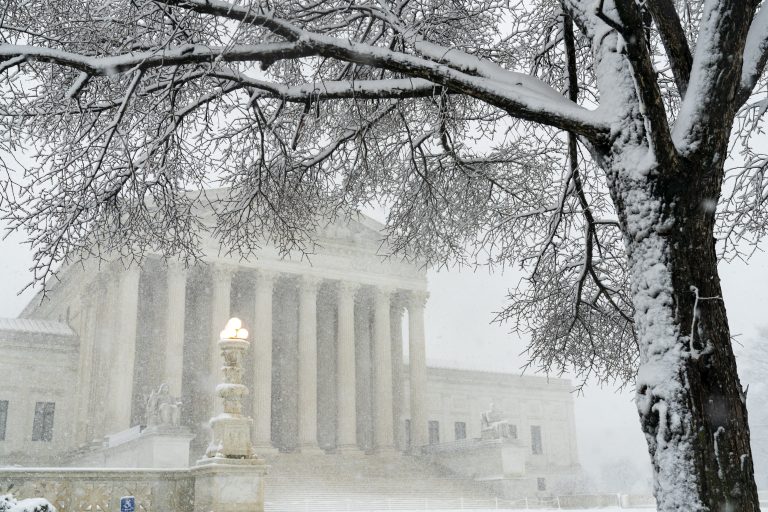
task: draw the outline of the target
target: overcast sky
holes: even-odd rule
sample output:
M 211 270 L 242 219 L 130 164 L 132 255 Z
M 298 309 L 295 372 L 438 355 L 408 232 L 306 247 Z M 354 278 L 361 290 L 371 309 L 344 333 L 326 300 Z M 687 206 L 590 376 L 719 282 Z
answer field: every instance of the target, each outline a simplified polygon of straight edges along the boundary
M 464 270 L 460 271 L 429 272 L 431 297 L 428 302 L 426 323 L 428 360 L 460 367 L 518 373 L 525 360 L 521 355 L 525 346 L 523 340 L 508 334 L 508 327 L 492 323 L 494 313 L 503 307 L 508 289 L 516 284 L 517 276 L 513 273 L 503 275 Z M 587 386 L 584 395 L 575 396 L 578 438 L 582 464 L 598 480 L 603 466 L 625 459 L 632 459 L 646 473 L 637 477 L 644 480 L 650 474 L 649 461 L 630 391 L 616 392 L 614 387 Z M 745 340 L 753 338 L 760 327 L 768 323 L 764 315 L 768 308 L 768 292 L 765 285 L 768 281 L 768 256 L 759 252 L 749 263 L 721 264 L 721 274 L 732 333 Z M 32 258 L 18 235 L 0 241 L 0 316 L 15 317 L 32 297 L 30 290 L 19 296 L 18 292 L 30 279 L 28 268 Z

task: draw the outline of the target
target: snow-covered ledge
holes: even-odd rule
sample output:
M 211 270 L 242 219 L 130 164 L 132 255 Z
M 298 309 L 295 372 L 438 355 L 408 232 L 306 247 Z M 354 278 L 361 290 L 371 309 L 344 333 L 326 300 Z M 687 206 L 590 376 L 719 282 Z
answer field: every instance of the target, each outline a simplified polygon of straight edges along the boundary
M 122 468 L 185 468 L 189 466 L 190 443 L 194 436 L 186 427 L 156 426 L 140 429 L 138 426 L 108 437 L 103 446 L 87 452 L 79 454 L 68 461 L 67 466 L 89 467 Z
M 14 497 L 21 499 L 37 497 L 45 498 L 60 511 L 79 510 L 120 510 L 120 497 L 131 495 L 136 498 L 136 504 L 148 512 L 193 512 L 195 501 L 194 488 L 194 476 L 189 469 L 83 468 L 60 468 L 0 468 L 0 488 L 7 489 L 12 485 Z
M 81 510 L 120 510 L 120 497 L 135 496 L 136 509 L 148 512 L 229 512 L 246 510 L 250 512 L 263 512 L 264 476 L 267 466 L 249 464 L 247 459 L 233 459 L 225 462 L 201 465 L 194 468 L 163 469 L 137 468 L 0 468 L 0 489 L 12 488 L 14 497 L 19 500 L 33 497 L 45 498 L 61 512 Z

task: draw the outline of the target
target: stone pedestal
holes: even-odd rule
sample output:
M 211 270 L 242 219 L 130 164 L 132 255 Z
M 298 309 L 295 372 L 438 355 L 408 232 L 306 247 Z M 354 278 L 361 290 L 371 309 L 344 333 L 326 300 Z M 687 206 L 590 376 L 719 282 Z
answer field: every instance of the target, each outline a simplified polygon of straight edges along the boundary
M 150 427 L 142 432 L 141 436 L 136 441 L 136 449 L 140 463 L 137 467 L 142 467 L 141 464 L 147 464 L 143 467 L 160 468 L 179 468 L 188 467 L 189 459 L 190 443 L 194 436 L 186 427 Z
M 107 437 L 104 446 L 75 456 L 68 460 L 68 466 L 126 468 L 189 468 L 190 441 L 195 437 L 186 427 L 157 426 L 142 430 L 138 427 Z
M 197 466 L 192 469 L 195 479 L 195 499 L 194 512 L 264 512 L 264 479 L 268 468 L 261 459 L 231 459 L 214 457 L 200 460 Z
M 425 448 L 427 460 L 447 468 L 457 474 L 479 480 L 488 481 L 506 478 L 510 479 L 531 478 L 534 476 L 526 474 L 526 467 L 527 455 L 526 448 L 517 440 L 508 440 L 500 439 L 484 440 L 472 439 L 438 445 L 430 445 Z
M 223 413 L 211 419 L 210 423 L 213 433 L 213 438 L 208 448 L 204 461 L 210 458 L 221 458 L 244 459 L 255 458 L 250 438 L 251 419 L 226 413 Z

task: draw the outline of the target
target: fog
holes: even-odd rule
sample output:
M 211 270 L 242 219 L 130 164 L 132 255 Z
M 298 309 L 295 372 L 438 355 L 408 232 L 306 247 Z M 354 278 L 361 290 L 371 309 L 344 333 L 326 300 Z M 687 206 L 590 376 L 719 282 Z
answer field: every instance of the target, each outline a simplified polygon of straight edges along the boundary
M 463 268 L 428 272 L 430 296 L 426 311 L 427 360 L 430 365 L 514 373 L 520 373 L 525 363 L 525 340 L 509 333 L 509 327 L 493 322 L 494 313 L 504 306 L 508 289 L 514 286 L 519 276 L 514 270 L 501 273 Z M 575 397 L 579 458 L 596 490 L 618 492 L 647 492 L 651 476 L 649 460 L 644 439 L 638 424 L 631 385 L 619 389 L 619 384 L 599 386 L 589 381 Z M 738 343 L 746 345 L 754 342 L 759 330 L 768 323 L 764 315 L 768 301 L 768 292 L 764 285 L 768 280 L 768 255 L 758 251 L 749 262 L 721 263 L 721 274 L 731 330 Z M 29 281 L 31 256 L 20 235 L 13 233 L 0 242 L 0 277 L 4 283 L 0 290 L 0 317 L 15 317 L 32 298 L 35 290 L 29 288 L 19 293 Z M 737 346 L 736 353 L 740 353 L 742 347 Z

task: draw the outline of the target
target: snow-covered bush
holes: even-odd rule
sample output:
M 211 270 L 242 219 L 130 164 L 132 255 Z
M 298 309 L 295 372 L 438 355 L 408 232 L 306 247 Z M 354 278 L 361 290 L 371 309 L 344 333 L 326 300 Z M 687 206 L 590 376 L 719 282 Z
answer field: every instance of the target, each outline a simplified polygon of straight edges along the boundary
M 11 508 L 8 512 L 57 512 L 55 507 L 45 499 L 41 498 L 32 498 L 19 501 L 16 505 Z
M 0 494 L 0 512 L 6 512 L 10 510 L 14 506 L 18 503 L 11 494 Z
M 57 512 L 57 509 L 45 499 L 41 498 L 31 498 L 18 501 L 10 494 L 3 495 L 0 495 L 0 512 Z

